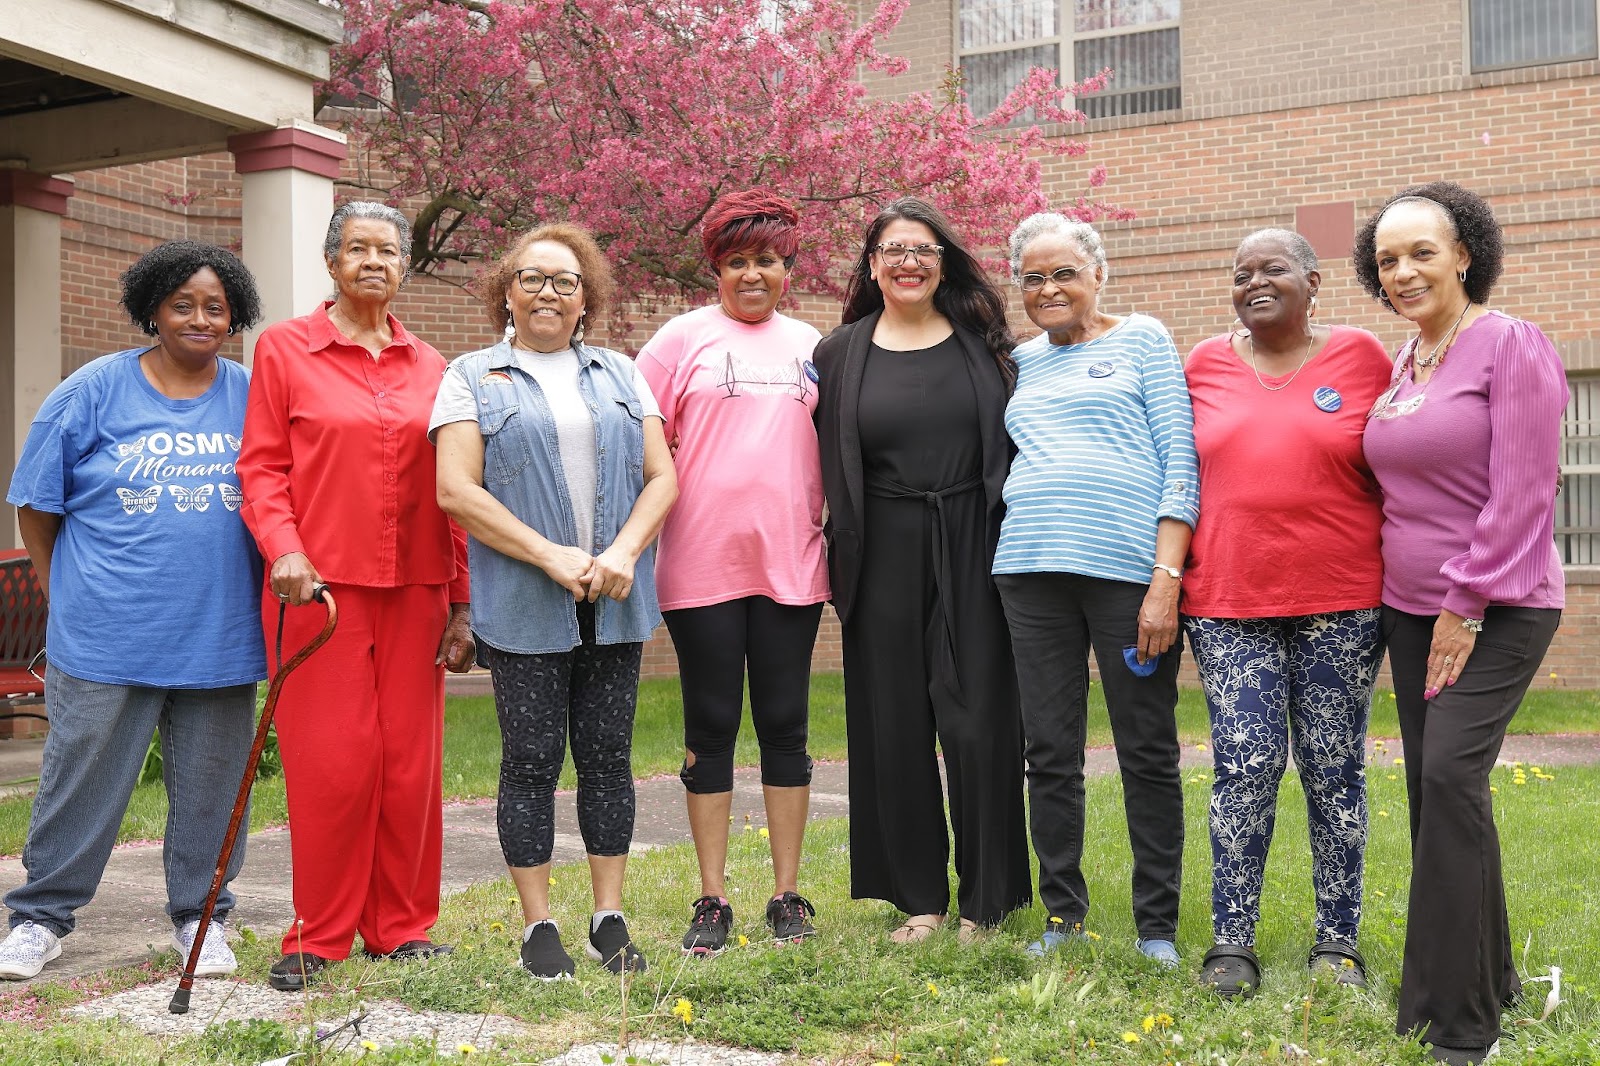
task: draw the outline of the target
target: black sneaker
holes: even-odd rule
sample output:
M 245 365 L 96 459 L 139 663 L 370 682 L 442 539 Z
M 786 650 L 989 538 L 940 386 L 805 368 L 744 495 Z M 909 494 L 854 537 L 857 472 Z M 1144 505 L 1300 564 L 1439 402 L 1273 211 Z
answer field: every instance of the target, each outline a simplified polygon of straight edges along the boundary
M 284 955 L 269 968 L 269 983 L 272 988 L 286 992 L 301 991 L 325 970 L 333 965 L 333 961 L 310 953 L 292 953 Z
M 592 922 L 586 954 L 590 958 L 601 963 L 610 972 L 620 974 L 626 970 L 635 973 L 643 973 L 647 968 L 647 961 L 632 942 L 625 920 L 621 915 L 611 914 L 603 918 L 596 929 Z
M 520 952 L 520 963 L 523 969 L 539 980 L 552 981 L 571 979 L 575 971 L 574 961 L 563 948 L 556 925 L 548 920 L 536 924 L 525 934 Z
M 683 939 L 683 953 L 702 957 L 718 956 L 725 948 L 733 920 L 733 910 L 727 899 L 715 896 L 703 896 L 695 901 L 693 920 Z
M 786 892 L 769 902 L 766 912 L 766 921 L 772 930 L 774 943 L 797 942 L 815 935 L 815 929 L 808 919 L 816 913 L 813 904 L 795 892 Z

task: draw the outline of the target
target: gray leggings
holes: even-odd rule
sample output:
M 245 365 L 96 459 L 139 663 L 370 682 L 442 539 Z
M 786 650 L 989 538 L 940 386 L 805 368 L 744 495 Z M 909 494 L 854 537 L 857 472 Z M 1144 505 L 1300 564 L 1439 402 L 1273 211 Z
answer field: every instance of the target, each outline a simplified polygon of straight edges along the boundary
M 503 748 L 497 811 L 499 838 L 508 867 L 535 867 L 550 862 L 554 844 L 554 791 L 562 769 L 569 734 L 578 781 L 577 808 L 580 831 L 588 854 L 598 856 L 626 855 L 630 847 L 635 818 L 635 792 L 631 766 L 631 746 L 642 646 L 638 643 L 599 646 L 593 643 L 593 606 L 579 604 L 579 620 L 583 643 L 568 653 L 526 655 L 506 652 L 480 643 L 480 654 L 491 673 Z

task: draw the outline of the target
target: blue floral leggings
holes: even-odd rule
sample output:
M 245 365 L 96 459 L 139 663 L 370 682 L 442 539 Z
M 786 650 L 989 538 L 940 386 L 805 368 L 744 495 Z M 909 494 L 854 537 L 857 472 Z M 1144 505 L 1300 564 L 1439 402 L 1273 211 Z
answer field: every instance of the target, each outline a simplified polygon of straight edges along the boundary
M 1313 864 L 1317 941 L 1356 942 L 1359 925 L 1367 823 L 1364 747 L 1372 693 L 1383 651 L 1377 608 L 1285 618 L 1231 619 L 1183 617 L 1209 707 L 1215 773 L 1209 817 L 1213 864 L 1212 895 L 1215 940 L 1220 944 L 1254 945 L 1266 863 L 1274 828 L 1278 790 L 1291 745 L 1306 797 Z

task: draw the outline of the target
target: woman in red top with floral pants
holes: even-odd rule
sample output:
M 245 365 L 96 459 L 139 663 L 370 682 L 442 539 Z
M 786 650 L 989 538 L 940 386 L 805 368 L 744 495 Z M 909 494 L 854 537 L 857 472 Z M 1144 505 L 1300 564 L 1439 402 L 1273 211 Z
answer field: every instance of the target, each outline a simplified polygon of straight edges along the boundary
M 468 581 L 465 538 L 436 505 L 435 456 L 425 433 L 445 361 L 435 349 L 411 335 L 387 310 L 406 272 L 411 228 L 401 213 L 382 204 L 355 202 L 342 205 L 331 220 L 324 252 L 338 297 L 310 314 L 271 326 L 258 339 L 238 466 L 244 518 L 270 567 L 262 617 L 269 643 L 275 641 L 281 604 L 307 605 L 318 581 L 330 584 L 340 607 L 340 623 L 331 641 L 285 681 L 275 716 L 289 805 L 296 920 L 268 977 L 274 988 L 291 992 L 350 951 L 357 931 L 369 957 L 419 958 L 449 950 L 426 936 L 438 917 L 442 846 L 441 785 L 444 669 L 468 670 L 475 651 L 467 619 Z M 321 611 L 288 610 L 283 639 L 290 649 L 305 643 L 322 624 Z

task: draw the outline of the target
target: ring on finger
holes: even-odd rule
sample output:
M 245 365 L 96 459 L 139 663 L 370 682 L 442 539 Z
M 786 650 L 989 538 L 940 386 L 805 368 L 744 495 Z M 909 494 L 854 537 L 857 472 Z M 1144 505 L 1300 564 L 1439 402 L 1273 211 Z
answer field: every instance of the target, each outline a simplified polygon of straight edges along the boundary
M 1443 660 L 1444 664 L 1448 666 L 1453 664 L 1455 660 L 1455 656 L 1446 656 Z

